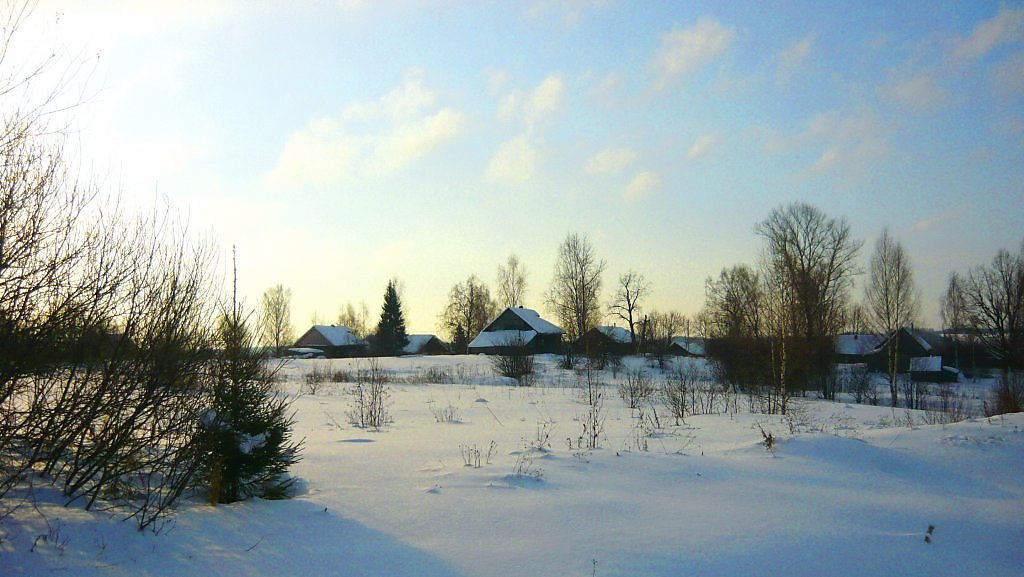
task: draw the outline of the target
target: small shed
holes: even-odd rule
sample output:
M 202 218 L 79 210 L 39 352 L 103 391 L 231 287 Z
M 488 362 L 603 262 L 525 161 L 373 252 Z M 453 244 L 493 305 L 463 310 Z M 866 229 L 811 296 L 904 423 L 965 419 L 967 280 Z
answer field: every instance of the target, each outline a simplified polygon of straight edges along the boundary
M 439 355 L 450 354 L 450 349 L 447 344 L 440 340 L 437 336 L 430 334 L 416 334 L 412 335 L 408 335 L 408 344 L 402 350 L 402 355 Z
M 349 331 L 347 327 L 335 325 L 314 325 L 294 343 L 293 348 L 306 348 L 319 349 L 328 358 L 339 358 L 365 356 L 368 352 L 369 344 L 366 340 L 357 337 Z
M 626 328 L 614 326 L 598 326 L 591 329 L 575 342 L 573 347 L 576 352 L 597 356 L 606 354 L 622 356 L 635 353 L 636 349 L 630 331 Z
M 504 354 L 516 349 L 532 354 L 561 352 L 563 329 L 543 319 L 535 310 L 519 307 L 507 307 L 469 343 L 468 350 L 469 354 Z
M 933 382 L 937 383 L 946 382 L 956 382 L 958 375 L 958 371 L 950 367 L 943 367 L 942 356 L 928 356 L 926 357 L 913 357 L 909 359 L 909 367 L 912 380 L 918 382 Z

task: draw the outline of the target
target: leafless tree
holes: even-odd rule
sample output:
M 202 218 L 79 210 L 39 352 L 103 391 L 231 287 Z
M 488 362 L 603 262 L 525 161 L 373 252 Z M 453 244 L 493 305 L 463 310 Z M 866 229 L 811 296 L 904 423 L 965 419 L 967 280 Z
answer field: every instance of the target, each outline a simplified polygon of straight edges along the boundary
M 637 337 L 637 325 L 640 321 L 641 306 L 640 301 L 650 293 L 650 285 L 642 274 L 631 270 L 620 275 L 618 284 L 608 307 L 608 313 L 624 321 L 629 328 L 631 341 L 635 349 L 639 347 L 639 341 Z
M 1020 254 L 1014 254 L 1000 249 L 990 265 L 983 265 L 971 270 L 963 284 L 961 291 L 966 322 L 978 335 L 985 347 L 997 358 L 1002 360 L 1008 368 L 1019 369 L 1024 367 L 1024 245 Z
M 260 303 L 262 341 L 265 346 L 273 346 L 275 355 L 281 356 L 283 349 L 294 340 L 294 332 L 291 322 L 291 289 L 287 289 L 279 284 L 267 289 L 262 296 Z
M 868 329 L 868 313 L 863 303 L 855 302 L 849 304 L 845 317 L 845 330 L 854 334 L 864 334 Z
M 346 327 L 355 336 L 359 338 L 366 338 L 369 334 L 369 309 L 365 302 L 361 302 L 359 308 L 354 307 L 351 302 L 347 302 L 344 308 L 339 311 L 337 324 Z
M 818 209 L 808 204 L 798 203 L 774 210 L 769 217 L 758 225 L 756 230 L 766 241 L 766 266 L 778 273 L 778 282 L 787 284 L 795 293 L 796 308 L 793 312 L 796 333 L 811 337 L 834 334 L 841 328 L 842 312 L 847 303 L 849 289 L 856 271 L 856 257 L 863 243 L 851 237 L 849 225 L 844 219 L 831 219 Z
M 502 307 L 524 307 L 527 284 L 526 277 L 526 270 L 516 254 L 511 254 L 508 258 L 505 265 L 499 265 L 497 271 L 497 302 Z
M 560 246 L 553 279 L 545 298 L 546 305 L 562 325 L 568 339 L 573 342 L 599 323 L 601 314 L 600 299 L 602 276 L 606 266 L 605 261 L 598 258 L 585 234 L 573 233 L 567 236 Z
M 975 334 L 973 330 L 969 330 L 967 326 L 967 314 L 963 286 L 964 281 L 960 275 L 954 272 L 950 276 L 946 291 L 940 298 L 940 310 L 943 326 L 947 336 L 954 344 L 955 368 L 960 369 L 960 361 L 959 357 L 961 346 L 965 338 L 972 352 L 973 358 Z
M 870 275 L 865 294 L 865 300 L 870 324 L 889 338 L 887 348 L 891 400 L 892 406 L 896 406 L 898 399 L 897 375 L 898 345 L 898 331 L 911 323 L 917 314 L 918 302 L 913 279 L 913 274 L 909 259 L 900 243 L 891 238 L 886 228 L 879 237 L 870 265 Z
M 474 336 L 480 333 L 495 316 L 497 312 L 497 306 L 490 294 L 488 287 L 475 275 L 470 275 L 466 280 L 453 286 L 449 292 L 449 301 L 440 317 L 440 324 L 444 332 L 454 341 L 457 332 L 461 326 L 465 334 Z
M 773 210 L 767 219 L 757 225 L 756 231 L 766 241 L 763 276 L 766 292 L 777 293 L 773 299 L 790 307 L 783 319 L 788 323 L 784 333 L 793 336 L 787 352 L 790 359 L 787 379 L 797 386 L 805 387 L 816 379 L 821 380 L 830 363 L 831 345 L 829 338 L 841 329 L 853 277 L 856 273 L 856 257 L 862 244 L 851 237 L 849 225 L 842 219 L 830 219 L 819 209 L 807 204 L 797 203 Z
M 763 329 L 763 286 L 758 273 L 746 265 L 737 265 L 722 270 L 718 279 L 707 279 L 705 286 L 705 308 L 712 335 L 722 337 L 760 337 Z

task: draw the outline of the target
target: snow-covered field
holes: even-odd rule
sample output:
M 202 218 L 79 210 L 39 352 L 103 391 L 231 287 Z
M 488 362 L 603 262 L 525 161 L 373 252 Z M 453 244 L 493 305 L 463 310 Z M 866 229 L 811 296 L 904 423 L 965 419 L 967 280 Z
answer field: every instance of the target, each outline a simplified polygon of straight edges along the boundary
M 580 399 L 572 372 L 558 370 L 553 357 L 542 359 L 534 387 L 516 387 L 494 376 L 485 357 L 392 358 L 381 362 L 393 375 L 388 408 L 394 422 L 380 431 L 358 429 L 345 421 L 349 402 L 341 384 L 323 383 L 316 394 L 296 397 L 296 437 L 305 438 L 304 458 L 293 471 L 300 479 L 298 497 L 288 501 L 254 501 L 215 507 L 188 501 L 158 535 L 137 532 L 132 524 L 106 514 L 61 507 L 53 491 L 38 492 L 38 511 L 24 506 L 0 525 L 0 575 L 367 575 L 486 576 L 837 575 L 1018 576 L 1024 573 L 1024 414 L 924 427 L 921 413 L 815 400 L 798 400 L 794 418 L 749 414 L 742 399 L 736 413 L 689 417 L 679 426 L 659 407 L 660 431 L 643 425 L 618 397 L 614 383 L 605 388 L 601 448 L 591 451 L 570 450 L 567 439 L 578 439 L 587 407 Z M 304 375 L 315 367 L 354 370 L 366 360 L 307 360 L 288 365 L 282 389 L 298 394 Z M 762 429 L 776 439 L 772 453 L 765 449 Z M 480 466 L 467 465 L 474 447 L 480 451 Z

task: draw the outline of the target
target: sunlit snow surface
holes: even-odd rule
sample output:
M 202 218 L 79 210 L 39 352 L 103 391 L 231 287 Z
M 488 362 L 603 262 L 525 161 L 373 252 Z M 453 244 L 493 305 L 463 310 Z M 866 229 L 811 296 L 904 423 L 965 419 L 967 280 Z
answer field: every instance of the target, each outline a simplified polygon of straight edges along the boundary
M 658 382 L 662 374 L 639 359 L 629 359 L 617 378 L 605 370 L 605 429 L 600 450 L 574 456 L 566 440 L 581 435 L 580 417 L 586 410 L 574 389 L 575 374 L 557 368 L 555 357 L 543 357 L 536 384 L 521 388 L 493 375 L 486 356 L 381 359 L 400 381 L 390 384 L 390 412 L 395 422 L 381 431 L 361 430 L 346 423 L 348 404 L 341 384 L 326 383 L 317 394 L 296 397 L 296 437 L 305 438 L 304 459 L 295 467 L 300 495 L 289 501 L 255 501 L 216 507 L 185 501 L 159 535 L 137 532 L 131 522 L 63 506 L 54 490 L 38 491 L 39 512 L 24 506 L 0 525 L 0 575 L 297 575 L 556 576 L 783 575 L 1020 576 L 1024 565 L 1024 414 L 940 426 L 908 426 L 906 411 L 806 399 L 798 402 L 796 420 L 747 413 L 742 398 L 739 413 L 691 417 L 678 427 L 662 407 L 657 410 L 663 429 L 645 437 L 614 386 L 630 367 L 645 367 Z M 286 368 L 283 389 L 297 394 L 305 373 L 317 365 L 354 371 L 366 360 L 299 360 Z M 475 448 L 481 451 L 480 468 L 465 465 L 464 451 Z M 774 454 L 763 448 L 761 427 L 776 438 Z M 550 447 L 532 449 L 539 431 L 549 433 Z M 418 384 L 427 374 L 448 384 Z M 929 524 L 935 526 L 930 544 L 924 541 Z M 485 461 L 492 441 L 496 447 L 490 463 Z

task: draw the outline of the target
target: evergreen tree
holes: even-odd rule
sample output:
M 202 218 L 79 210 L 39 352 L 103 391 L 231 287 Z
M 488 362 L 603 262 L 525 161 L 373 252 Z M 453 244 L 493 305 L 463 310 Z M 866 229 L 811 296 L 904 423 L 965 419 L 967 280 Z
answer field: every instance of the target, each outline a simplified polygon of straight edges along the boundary
M 400 300 L 397 292 L 395 280 L 390 280 L 385 293 L 381 316 L 377 329 L 376 340 L 376 347 L 379 354 L 386 356 L 396 356 L 408 343 L 405 322 Z
M 456 327 L 453 338 L 452 347 L 453 352 L 457 354 L 464 354 L 467 352 L 469 340 L 461 324 Z
M 224 314 L 218 319 L 217 336 L 220 350 L 213 362 L 213 386 L 210 397 L 211 406 L 201 417 L 201 436 L 205 452 L 203 476 L 211 503 L 229 503 L 253 496 L 268 498 L 283 498 L 293 481 L 287 470 L 299 460 L 300 442 L 293 442 L 290 429 L 294 423 L 289 400 L 273 391 L 275 368 L 269 366 L 237 305 Z

